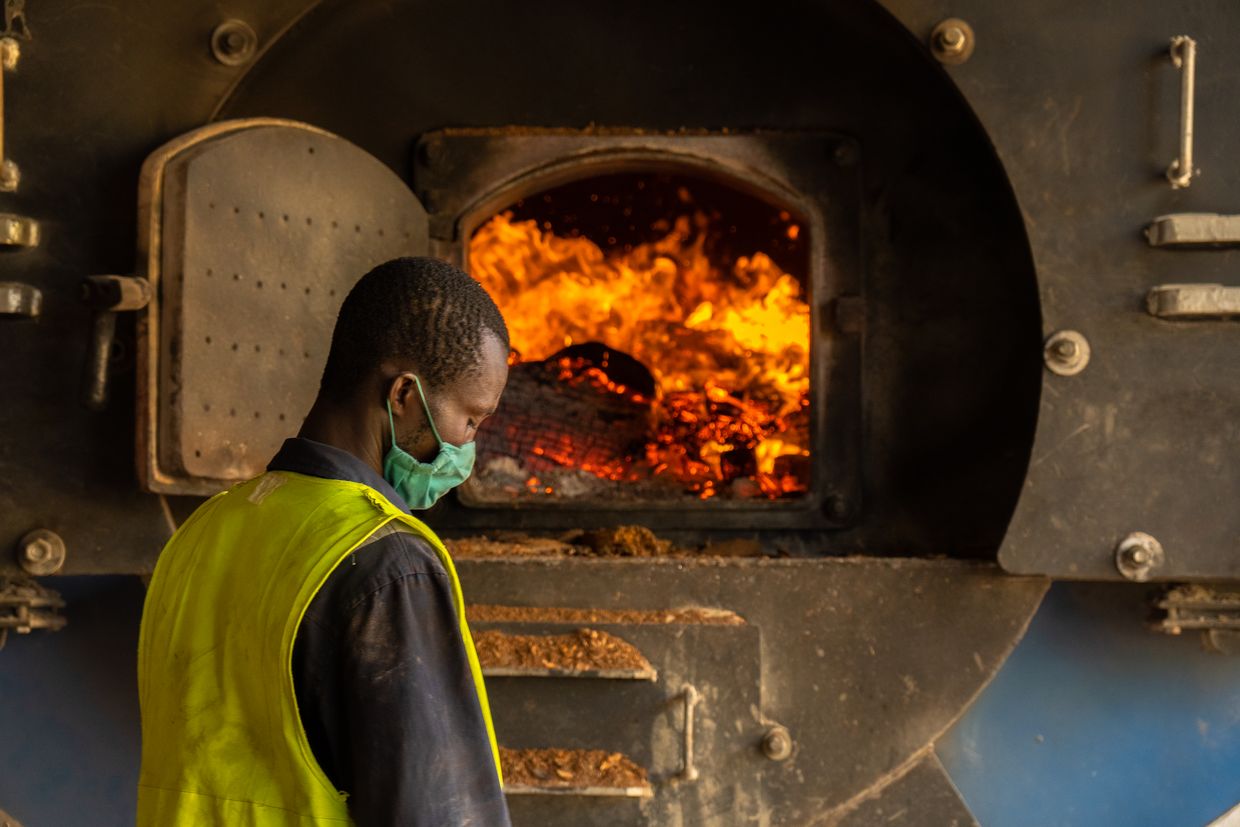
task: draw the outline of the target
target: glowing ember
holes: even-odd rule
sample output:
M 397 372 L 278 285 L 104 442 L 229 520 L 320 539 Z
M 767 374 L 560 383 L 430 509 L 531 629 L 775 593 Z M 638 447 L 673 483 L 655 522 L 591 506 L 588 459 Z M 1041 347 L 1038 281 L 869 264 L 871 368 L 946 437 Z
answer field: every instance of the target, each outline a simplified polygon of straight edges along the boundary
M 738 258 L 727 273 L 719 272 L 704 251 L 711 224 L 703 215 L 678 217 L 660 240 L 607 254 L 589 238 L 559 238 L 533 221 L 515 221 L 505 212 L 481 227 L 470 242 L 469 268 L 504 311 L 517 361 L 544 360 L 570 346 L 596 341 L 639 361 L 655 379 L 653 399 L 619 381 L 602 365 L 561 357 L 555 365 L 560 382 L 584 383 L 653 411 L 652 428 L 644 453 L 591 463 L 574 454 L 574 446 L 549 435 L 532 452 L 562 467 L 582 469 L 602 479 L 625 481 L 647 477 L 670 478 L 703 499 L 715 496 L 727 487 L 736 496 L 778 497 L 803 493 L 807 487 L 809 368 L 810 310 L 798 280 L 780 269 L 764 252 Z M 545 479 L 530 475 L 524 486 L 529 493 L 555 493 Z

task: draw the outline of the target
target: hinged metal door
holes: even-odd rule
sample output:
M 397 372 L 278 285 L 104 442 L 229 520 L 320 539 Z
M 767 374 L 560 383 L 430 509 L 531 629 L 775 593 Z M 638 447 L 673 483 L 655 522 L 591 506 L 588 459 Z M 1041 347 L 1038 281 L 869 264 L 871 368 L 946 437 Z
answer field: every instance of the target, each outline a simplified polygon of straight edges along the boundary
M 887 7 L 935 50 L 934 26 L 947 15 L 964 18 L 978 38 L 976 51 L 947 69 L 991 136 L 1021 205 L 1041 293 L 1045 365 L 1038 422 L 1023 491 L 998 558 L 1009 572 L 1071 578 L 1152 580 L 1240 578 L 1240 511 L 1234 503 L 1240 485 L 1240 328 L 1232 317 L 1233 292 L 1240 256 L 1240 172 L 1233 146 L 1240 113 L 1230 92 L 1240 64 L 1234 44 L 1240 33 L 1238 7 L 1151 3 L 1138 7 L 1079 3 L 1061 25 L 1047 30 L 1044 8 L 970 1 L 952 6 L 886 0 Z
M 394 257 L 424 253 L 427 248 L 427 215 L 414 195 L 391 169 L 353 144 L 309 125 L 272 119 L 249 119 L 212 124 L 178 138 L 149 156 L 141 173 L 139 258 L 153 289 L 151 303 L 142 314 L 139 335 L 138 464 L 147 491 L 205 495 L 260 473 L 283 439 L 294 434 L 316 395 L 338 308 L 353 283 L 373 266 Z

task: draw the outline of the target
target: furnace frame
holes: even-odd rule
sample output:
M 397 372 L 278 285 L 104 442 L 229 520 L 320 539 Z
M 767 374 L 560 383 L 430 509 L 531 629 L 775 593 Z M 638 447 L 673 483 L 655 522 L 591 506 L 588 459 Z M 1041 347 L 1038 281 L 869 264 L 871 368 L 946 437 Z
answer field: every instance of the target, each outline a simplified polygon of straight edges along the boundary
M 517 511 L 521 528 L 548 529 L 580 526 L 582 510 L 631 521 L 637 511 L 653 529 L 815 529 L 843 527 L 855 523 L 861 507 L 862 397 L 861 369 L 865 311 L 860 198 L 863 167 L 855 140 L 828 132 L 692 132 L 658 133 L 607 129 L 575 130 L 511 128 L 507 129 L 453 129 L 424 134 L 416 144 L 413 185 L 429 214 L 431 253 L 466 267 L 469 240 L 480 225 L 517 200 L 566 183 L 619 172 L 665 171 L 713 180 L 801 215 L 809 232 L 809 271 L 807 275 L 811 313 L 811 480 L 807 495 L 784 501 L 733 501 L 713 499 L 696 503 L 637 500 L 629 502 L 481 501 L 466 483 L 459 491 L 463 522 L 479 528 L 491 522 L 511 526 Z

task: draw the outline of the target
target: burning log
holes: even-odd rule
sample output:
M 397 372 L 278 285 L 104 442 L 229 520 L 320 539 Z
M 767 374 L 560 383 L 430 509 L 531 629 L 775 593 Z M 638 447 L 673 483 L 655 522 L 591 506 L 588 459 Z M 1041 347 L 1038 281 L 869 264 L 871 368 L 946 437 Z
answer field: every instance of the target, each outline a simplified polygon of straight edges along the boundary
M 714 265 L 704 249 L 713 224 L 704 214 L 667 221 L 665 237 L 624 251 L 605 252 L 586 237 L 560 238 L 531 221 L 513 222 L 507 212 L 481 226 L 470 243 L 470 269 L 503 308 L 520 362 L 513 367 L 502 406 L 479 433 L 479 471 L 465 494 L 478 503 L 547 496 L 600 501 L 682 498 L 776 499 L 806 493 L 809 485 L 809 365 L 810 311 L 802 284 L 763 253 L 737 257 L 728 271 Z
M 500 483 L 501 488 L 521 490 L 542 488 L 540 476 L 566 469 L 579 469 L 601 479 L 622 479 L 643 455 L 654 428 L 651 400 L 654 394 L 654 378 L 635 359 L 593 343 L 566 349 L 541 362 L 520 363 L 512 367 L 502 403 L 478 434 L 479 464 L 482 475 Z

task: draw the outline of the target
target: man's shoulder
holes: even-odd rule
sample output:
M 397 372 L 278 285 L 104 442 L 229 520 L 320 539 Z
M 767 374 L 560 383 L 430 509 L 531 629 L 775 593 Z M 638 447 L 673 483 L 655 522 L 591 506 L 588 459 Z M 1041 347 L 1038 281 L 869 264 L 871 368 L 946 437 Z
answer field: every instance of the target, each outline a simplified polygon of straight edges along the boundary
M 447 579 L 447 573 L 435 550 L 428 541 L 398 521 L 392 521 L 381 528 L 365 542 L 346 557 L 333 571 L 312 603 L 307 615 L 321 622 L 340 612 L 348 613 L 353 608 L 387 589 L 398 587 L 411 578 Z

